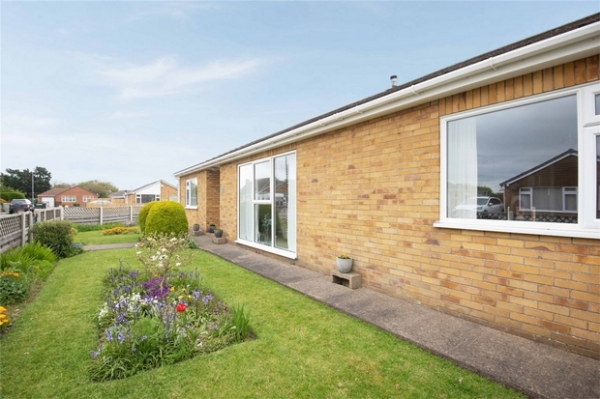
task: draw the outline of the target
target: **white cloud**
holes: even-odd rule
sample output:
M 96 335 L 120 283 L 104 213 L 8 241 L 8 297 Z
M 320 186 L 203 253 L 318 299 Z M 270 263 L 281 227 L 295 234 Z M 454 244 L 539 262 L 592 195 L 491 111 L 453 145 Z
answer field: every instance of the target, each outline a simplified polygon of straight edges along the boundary
M 179 66 L 174 57 L 163 57 L 149 64 L 143 65 L 130 65 L 105 69 L 102 74 L 110 84 L 116 86 L 120 92 L 120 99 L 126 100 L 140 98 L 165 96 L 193 89 L 195 85 L 209 81 L 240 78 L 257 70 L 265 62 L 261 59 L 254 59 L 238 61 L 222 61 L 218 60 L 201 67 L 188 68 Z

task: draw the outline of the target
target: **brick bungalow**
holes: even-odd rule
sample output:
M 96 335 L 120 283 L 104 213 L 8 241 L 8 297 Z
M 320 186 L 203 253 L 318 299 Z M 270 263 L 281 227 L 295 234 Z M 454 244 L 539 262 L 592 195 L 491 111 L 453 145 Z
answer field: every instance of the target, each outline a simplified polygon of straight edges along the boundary
M 134 190 L 122 190 L 110 195 L 110 198 L 113 204 L 125 204 L 129 205 L 138 204 L 144 204 L 153 201 L 158 201 L 177 200 L 178 195 L 178 191 L 177 187 L 163 180 L 159 180 L 154 182 L 146 184 Z
M 75 186 L 68 188 L 54 188 L 38 195 L 38 202 L 46 203 L 48 207 L 63 206 L 72 206 L 76 203 L 83 206 L 88 202 L 97 199 L 98 195 L 90 191 L 79 186 Z
M 232 245 L 241 245 L 326 274 L 335 267 L 336 254 L 346 253 L 354 257 L 354 271 L 361 274 L 366 287 L 504 331 L 599 359 L 600 355 L 600 238 L 598 158 L 600 154 L 600 14 L 596 14 L 482 55 L 329 112 L 175 173 L 190 224 L 219 224 Z M 545 182 L 529 181 L 526 186 L 510 188 L 521 192 L 521 203 L 549 215 L 569 213 L 569 219 L 516 218 L 509 202 L 493 218 L 481 217 L 480 212 L 456 213 L 457 208 L 491 191 L 500 199 L 508 181 L 570 150 L 577 151 L 577 161 L 566 168 L 545 169 L 546 175 L 572 174 L 565 189 L 548 175 Z

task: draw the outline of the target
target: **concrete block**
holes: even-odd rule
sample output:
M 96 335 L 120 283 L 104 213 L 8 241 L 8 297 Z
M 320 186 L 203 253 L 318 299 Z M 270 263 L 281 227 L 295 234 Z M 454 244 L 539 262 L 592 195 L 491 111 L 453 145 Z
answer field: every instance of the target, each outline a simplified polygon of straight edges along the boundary
M 358 273 L 342 273 L 337 270 L 331 270 L 330 274 L 332 283 L 342 285 L 348 287 L 352 289 L 359 289 L 362 285 L 362 276 Z
M 228 241 L 227 240 L 226 238 L 219 238 L 213 237 L 212 240 L 213 243 L 216 244 L 224 244 Z

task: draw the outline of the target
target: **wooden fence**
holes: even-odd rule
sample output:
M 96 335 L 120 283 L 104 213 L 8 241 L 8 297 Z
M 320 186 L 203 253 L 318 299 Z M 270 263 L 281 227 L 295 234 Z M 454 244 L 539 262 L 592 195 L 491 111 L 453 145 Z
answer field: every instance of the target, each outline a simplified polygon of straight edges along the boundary
M 0 254 L 12 248 L 22 245 L 24 245 L 31 240 L 30 228 L 33 224 L 33 214 L 30 212 L 22 212 L 20 213 L 4 216 L 0 218 Z
M 26 244 L 32 240 L 30 228 L 34 223 L 55 220 L 69 220 L 76 224 L 103 224 L 117 222 L 132 223 L 137 219 L 140 210 L 143 206 L 124 206 L 120 207 L 100 208 L 84 208 L 80 207 L 39 209 L 35 209 L 35 215 L 30 212 L 21 212 L 16 214 L 0 216 L 0 254 L 12 248 Z
M 74 207 L 64 208 L 64 219 L 69 220 L 76 224 L 103 224 L 117 222 L 132 223 L 137 219 L 140 210 L 143 206 L 125 206 L 113 207 L 101 207 L 97 208 L 79 207 Z

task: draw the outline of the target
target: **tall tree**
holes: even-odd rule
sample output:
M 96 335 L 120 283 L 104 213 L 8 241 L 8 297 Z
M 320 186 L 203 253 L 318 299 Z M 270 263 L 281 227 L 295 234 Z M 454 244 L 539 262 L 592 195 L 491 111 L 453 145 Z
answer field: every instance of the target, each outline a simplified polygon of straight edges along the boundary
M 35 198 L 37 193 L 38 194 L 51 189 L 51 173 L 46 168 L 37 166 L 33 171 L 26 169 L 22 170 L 6 168 L 6 174 L 0 172 L 0 178 L 3 186 L 9 186 L 26 194 L 26 198 Z
M 111 194 L 119 190 L 118 188 L 109 182 L 103 182 L 96 180 L 89 180 L 91 181 L 82 182 L 77 185 L 97 194 L 99 198 L 107 198 Z

